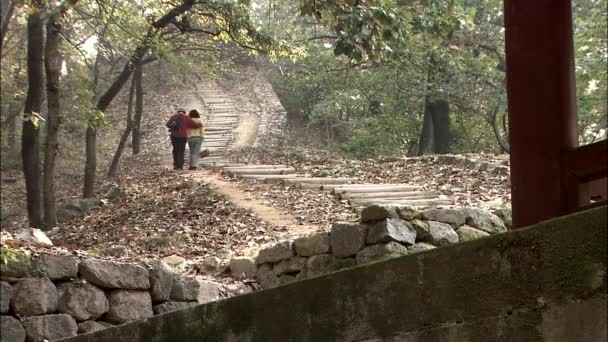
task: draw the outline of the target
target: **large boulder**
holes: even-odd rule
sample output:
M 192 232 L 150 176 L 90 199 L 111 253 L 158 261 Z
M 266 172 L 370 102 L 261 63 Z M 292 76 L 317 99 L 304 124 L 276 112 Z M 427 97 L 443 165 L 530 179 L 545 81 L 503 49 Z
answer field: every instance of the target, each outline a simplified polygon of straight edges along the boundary
M 388 218 L 369 227 L 367 241 L 368 244 L 382 243 L 392 241 L 399 242 L 406 245 L 411 245 L 415 243 L 416 237 L 416 231 L 409 222 L 399 219 Z
M 26 337 L 26 333 L 24 328 L 21 322 L 15 318 L 11 316 L 6 316 L 2 315 L 4 316 L 0 316 L 0 336 L 2 342 L 24 342 Z
M 170 297 L 175 277 L 170 267 L 162 261 L 158 260 L 147 263 L 149 275 L 151 297 L 154 302 L 162 302 L 167 301 Z
M 185 258 L 175 254 L 164 257 L 161 260 L 175 271 L 178 272 L 185 272 L 188 268 L 188 264 L 186 259 Z
M 216 300 L 220 298 L 220 294 L 218 285 L 212 282 L 192 277 L 184 277 L 183 279 L 175 279 L 170 298 L 175 301 L 195 301 L 199 303 L 205 303 Z
M 256 264 L 271 263 L 277 262 L 279 261 L 290 258 L 294 256 L 294 250 L 293 245 L 291 241 L 283 241 L 278 243 L 273 246 L 260 250 L 260 251 L 256 260 Z
M 360 251 L 356 256 L 356 261 L 357 265 L 359 265 L 377 261 L 385 260 L 397 257 L 408 254 L 408 251 L 406 247 L 396 242 L 389 242 L 385 244 L 378 244 L 370 246 Z
M 423 220 L 415 219 L 410 221 L 409 222 L 416 231 L 416 241 L 430 241 L 431 239 L 430 228 L 428 222 Z
M 388 218 L 399 218 L 398 209 L 395 205 L 391 205 L 371 204 L 364 208 L 361 213 L 361 223 L 373 223 L 384 220 Z
M 508 208 L 503 208 L 499 209 L 496 209 L 493 213 L 500 218 L 503 222 L 507 229 L 510 229 L 512 226 L 512 210 Z
M 58 302 L 58 311 L 72 316 L 78 321 L 83 321 L 100 317 L 109 310 L 109 302 L 105 295 L 104 291 L 93 285 L 88 283 L 63 283 L 58 286 L 58 290 L 61 295 Z
M 11 299 L 13 295 L 13 290 L 12 286 L 8 283 L 3 281 L 0 281 L 0 314 L 5 314 L 9 312 Z
M 330 235 L 330 239 L 332 254 L 339 258 L 341 258 L 353 256 L 364 247 L 367 236 L 367 226 L 361 224 L 357 224 L 344 222 L 337 222 L 332 225 Z
M 195 302 L 174 302 L 170 301 L 162 304 L 157 305 L 153 307 L 153 311 L 155 315 L 187 308 L 197 305 L 197 303 Z
M 24 325 L 26 332 L 28 341 L 52 341 L 70 337 L 76 336 L 78 328 L 75 319 L 66 314 L 51 314 L 49 315 L 29 317 L 24 320 Z
M 58 295 L 56 287 L 48 278 L 44 277 L 45 278 L 28 278 L 18 281 L 14 287 L 14 295 L 12 299 L 12 306 L 15 313 L 24 316 L 36 316 L 54 312 L 56 310 L 58 301 Z
M 247 257 L 233 257 L 230 261 L 230 266 L 231 274 L 233 277 L 238 279 L 243 278 L 254 278 L 257 271 L 257 267 L 254 259 Z
M 506 232 L 507 230 L 502 220 L 497 216 L 487 211 L 481 209 L 471 208 L 464 208 L 459 210 L 464 214 L 467 225 L 471 227 L 476 228 L 491 234 Z
M 36 228 L 25 228 L 18 231 L 15 235 L 15 240 L 37 245 L 46 246 L 52 246 L 53 244 L 46 234 L 41 230 Z
M 150 284 L 147 269 L 137 265 L 108 261 L 104 260 L 88 259 L 81 262 L 79 266 L 79 271 L 83 278 L 91 283 L 103 288 L 112 289 L 122 289 L 145 290 L 150 288 Z
M 455 228 L 465 224 L 465 217 L 463 213 L 455 209 L 430 209 L 423 212 L 421 216 L 426 220 L 435 221 L 451 224 L 450 225 Z
M 299 272 L 305 269 L 307 258 L 297 256 L 290 259 L 281 261 L 273 266 L 273 272 L 278 276 L 285 273 L 294 273 Z
M 62 205 L 57 208 L 57 221 L 60 223 L 76 218 L 84 216 L 87 211 L 93 208 L 100 207 L 104 204 L 100 198 L 86 198 L 84 199 L 71 199 L 67 201 Z
M 34 261 L 35 268 L 43 272 L 52 280 L 65 280 L 77 277 L 78 271 L 78 259 L 72 256 L 52 255 L 48 255 L 44 254 Z
M 78 323 L 77 328 L 78 335 L 79 334 L 89 333 L 105 329 L 107 328 L 106 326 L 102 324 L 95 321 L 84 321 L 86 322 Z
M 280 285 L 280 279 L 274 273 L 271 266 L 268 264 L 263 264 L 258 267 L 257 279 L 263 289 L 268 289 L 276 287 Z
M 8 258 L 5 263 L 4 261 L 0 262 L 0 279 L 5 280 L 9 282 L 13 282 L 20 278 L 25 278 L 30 272 L 31 274 L 32 264 L 31 259 L 27 256 L 20 253 L 15 255 L 15 258 Z
M 124 290 L 114 290 L 109 293 L 109 301 L 110 307 L 105 319 L 111 322 L 120 324 L 149 317 L 153 315 L 151 295 L 146 291 L 128 290 Z
M 428 225 L 429 225 L 430 243 L 437 246 L 446 246 L 452 244 L 458 243 L 459 239 L 458 235 L 454 230 L 449 224 L 435 221 L 427 221 Z
M 297 255 L 304 256 L 310 256 L 322 254 L 329 253 L 330 249 L 330 241 L 329 234 L 325 232 L 323 232 L 299 238 L 294 241 L 294 245 L 295 249 Z
M 330 272 L 336 270 L 336 260 L 335 256 L 328 254 L 324 254 L 320 255 L 316 255 L 309 258 L 306 263 L 306 276 L 307 278 L 316 276 Z
M 198 263 L 199 273 L 204 274 L 208 274 L 212 275 L 217 274 L 222 272 L 224 265 L 219 257 L 213 256 L 207 256 Z
M 484 231 L 465 225 L 460 227 L 455 231 L 458 235 L 459 239 L 460 242 L 464 242 L 479 239 L 485 237 L 490 236 L 490 234 Z

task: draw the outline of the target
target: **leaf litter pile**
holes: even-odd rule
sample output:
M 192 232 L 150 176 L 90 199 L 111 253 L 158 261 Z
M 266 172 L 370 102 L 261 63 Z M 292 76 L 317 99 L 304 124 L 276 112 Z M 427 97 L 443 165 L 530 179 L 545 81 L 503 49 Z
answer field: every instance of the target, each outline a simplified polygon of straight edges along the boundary
M 193 259 L 217 254 L 221 251 L 230 251 L 235 254 L 242 254 L 243 250 L 276 240 L 274 232 L 280 233 L 282 229 L 264 222 L 249 211 L 235 206 L 219 195 L 212 193 L 208 186 L 192 180 L 180 179 L 173 170 L 159 168 L 141 167 L 129 167 L 129 175 L 124 180 L 124 195 L 119 199 L 89 213 L 83 218 L 74 220 L 53 231 L 51 237 L 55 245 L 74 246 L 91 251 L 101 251 L 116 245 L 126 246 L 130 251 L 128 259 L 136 259 L 148 257 L 159 257 L 176 253 L 188 259 Z M 145 160 L 147 165 L 160 165 L 160 160 Z M 134 165 L 145 161 L 134 161 Z

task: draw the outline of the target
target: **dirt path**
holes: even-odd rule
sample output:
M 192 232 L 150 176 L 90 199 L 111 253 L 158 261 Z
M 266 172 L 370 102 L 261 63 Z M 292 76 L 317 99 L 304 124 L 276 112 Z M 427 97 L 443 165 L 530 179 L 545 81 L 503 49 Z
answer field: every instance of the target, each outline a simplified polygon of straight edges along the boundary
M 223 195 L 232 203 L 242 208 L 250 210 L 268 223 L 278 226 L 285 227 L 285 236 L 302 235 L 312 233 L 320 229 L 318 226 L 299 224 L 293 215 L 283 210 L 268 205 L 251 194 L 242 190 L 237 186 L 223 180 L 218 174 L 214 174 L 206 170 L 196 170 L 198 171 L 183 175 L 186 177 L 209 184 L 211 189 L 217 193 Z

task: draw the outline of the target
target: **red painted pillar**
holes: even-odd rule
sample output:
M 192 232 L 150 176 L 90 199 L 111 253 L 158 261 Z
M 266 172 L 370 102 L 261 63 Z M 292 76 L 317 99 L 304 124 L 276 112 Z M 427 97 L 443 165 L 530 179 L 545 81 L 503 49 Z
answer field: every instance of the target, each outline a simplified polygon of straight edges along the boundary
M 548 219 L 566 214 L 568 208 L 567 185 L 562 176 L 562 153 L 577 147 L 577 122 L 571 6 L 570 0 L 504 0 L 506 37 L 507 83 L 511 156 L 513 224 L 516 228 L 527 226 Z

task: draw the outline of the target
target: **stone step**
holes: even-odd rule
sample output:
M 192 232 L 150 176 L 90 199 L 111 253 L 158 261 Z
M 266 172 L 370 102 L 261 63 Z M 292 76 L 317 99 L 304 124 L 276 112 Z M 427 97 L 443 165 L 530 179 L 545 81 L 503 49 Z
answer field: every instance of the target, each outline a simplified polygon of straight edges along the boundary
M 229 141 L 232 137 L 229 133 L 225 133 L 215 134 L 217 132 L 206 132 L 205 137 L 205 139 L 229 139 Z
M 351 206 L 358 208 L 363 208 L 372 204 L 392 205 L 401 206 L 424 207 L 430 207 L 444 205 L 450 205 L 453 203 L 449 200 L 439 199 L 430 199 L 392 200 L 370 200 L 364 201 L 358 201 L 351 203 Z
M 224 127 L 208 127 L 204 129 L 206 130 L 204 131 L 209 132 L 230 132 L 232 129 L 232 127 L 228 128 Z
M 234 176 L 237 175 L 275 175 L 292 174 L 296 172 L 294 168 L 276 168 L 262 169 L 234 168 L 226 172 L 229 174 Z
M 237 122 L 239 118 L 235 117 L 211 117 L 206 121 L 209 122 Z
M 283 181 L 284 179 L 289 178 L 293 178 L 293 174 L 283 175 L 267 175 L 251 174 L 253 175 L 245 174 L 239 174 L 238 177 L 244 179 L 255 180 L 259 182 L 270 183 L 279 183 Z
M 357 200 L 362 199 L 372 199 L 395 198 L 413 198 L 421 196 L 426 196 L 430 198 L 434 198 L 439 197 L 440 193 L 436 191 L 409 191 L 407 192 L 385 192 L 363 193 L 351 193 L 347 192 L 338 194 L 337 196 L 342 199 L 353 199 Z
M 333 194 L 345 192 L 356 193 L 385 192 L 398 192 L 413 191 L 420 190 L 420 186 L 416 186 L 401 184 L 354 184 L 350 185 L 328 185 L 323 187 L 324 190 L 331 190 Z
M 280 169 L 288 168 L 288 166 L 286 165 L 279 165 L 271 164 L 273 165 L 255 164 L 250 164 L 237 168 L 240 169 L 275 169 L 282 168 Z M 233 168 L 227 167 L 229 168 L 226 168 L 227 171 L 232 171 Z
M 219 120 L 217 121 L 209 121 L 207 124 L 207 126 L 222 125 L 233 125 L 237 123 L 237 121 L 236 120 L 230 121 L 223 120 Z
M 228 104 L 233 104 L 233 101 L 230 99 L 221 99 L 215 98 L 217 99 L 204 99 L 205 104 L 209 105 Z
M 230 101 L 225 101 L 223 102 L 218 101 L 214 102 L 206 103 L 209 108 L 214 108 L 231 107 L 235 107 L 236 105 L 234 102 Z
M 240 164 L 236 163 L 221 163 L 209 162 L 201 161 L 203 162 L 199 163 L 200 166 L 211 170 L 215 172 L 220 172 L 223 166 L 224 165 L 232 165 L 237 166 Z
M 205 128 L 206 131 L 210 131 L 227 130 L 232 130 L 234 127 L 234 125 L 214 125 L 210 126 L 207 126 L 209 127 Z
M 424 200 L 431 200 L 440 199 L 435 195 L 430 195 L 423 193 L 413 193 L 408 196 L 389 197 L 377 198 L 352 198 L 348 199 L 348 203 L 353 206 L 357 206 L 361 204 L 370 203 L 380 203 L 378 202 L 386 203 L 397 202 L 401 201 Z
M 208 143 L 213 142 L 217 143 L 220 142 L 230 142 L 231 139 L 229 138 L 210 138 L 206 137 L 204 140 L 204 143 Z
M 314 184 L 334 184 L 336 185 L 347 184 L 351 182 L 357 181 L 357 179 L 349 178 L 341 178 L 319 177 L 305 177 L 307 178 L 291 179 L 286 179 L 283 183 L 286 185 L 307 184 L 305 183 Z

